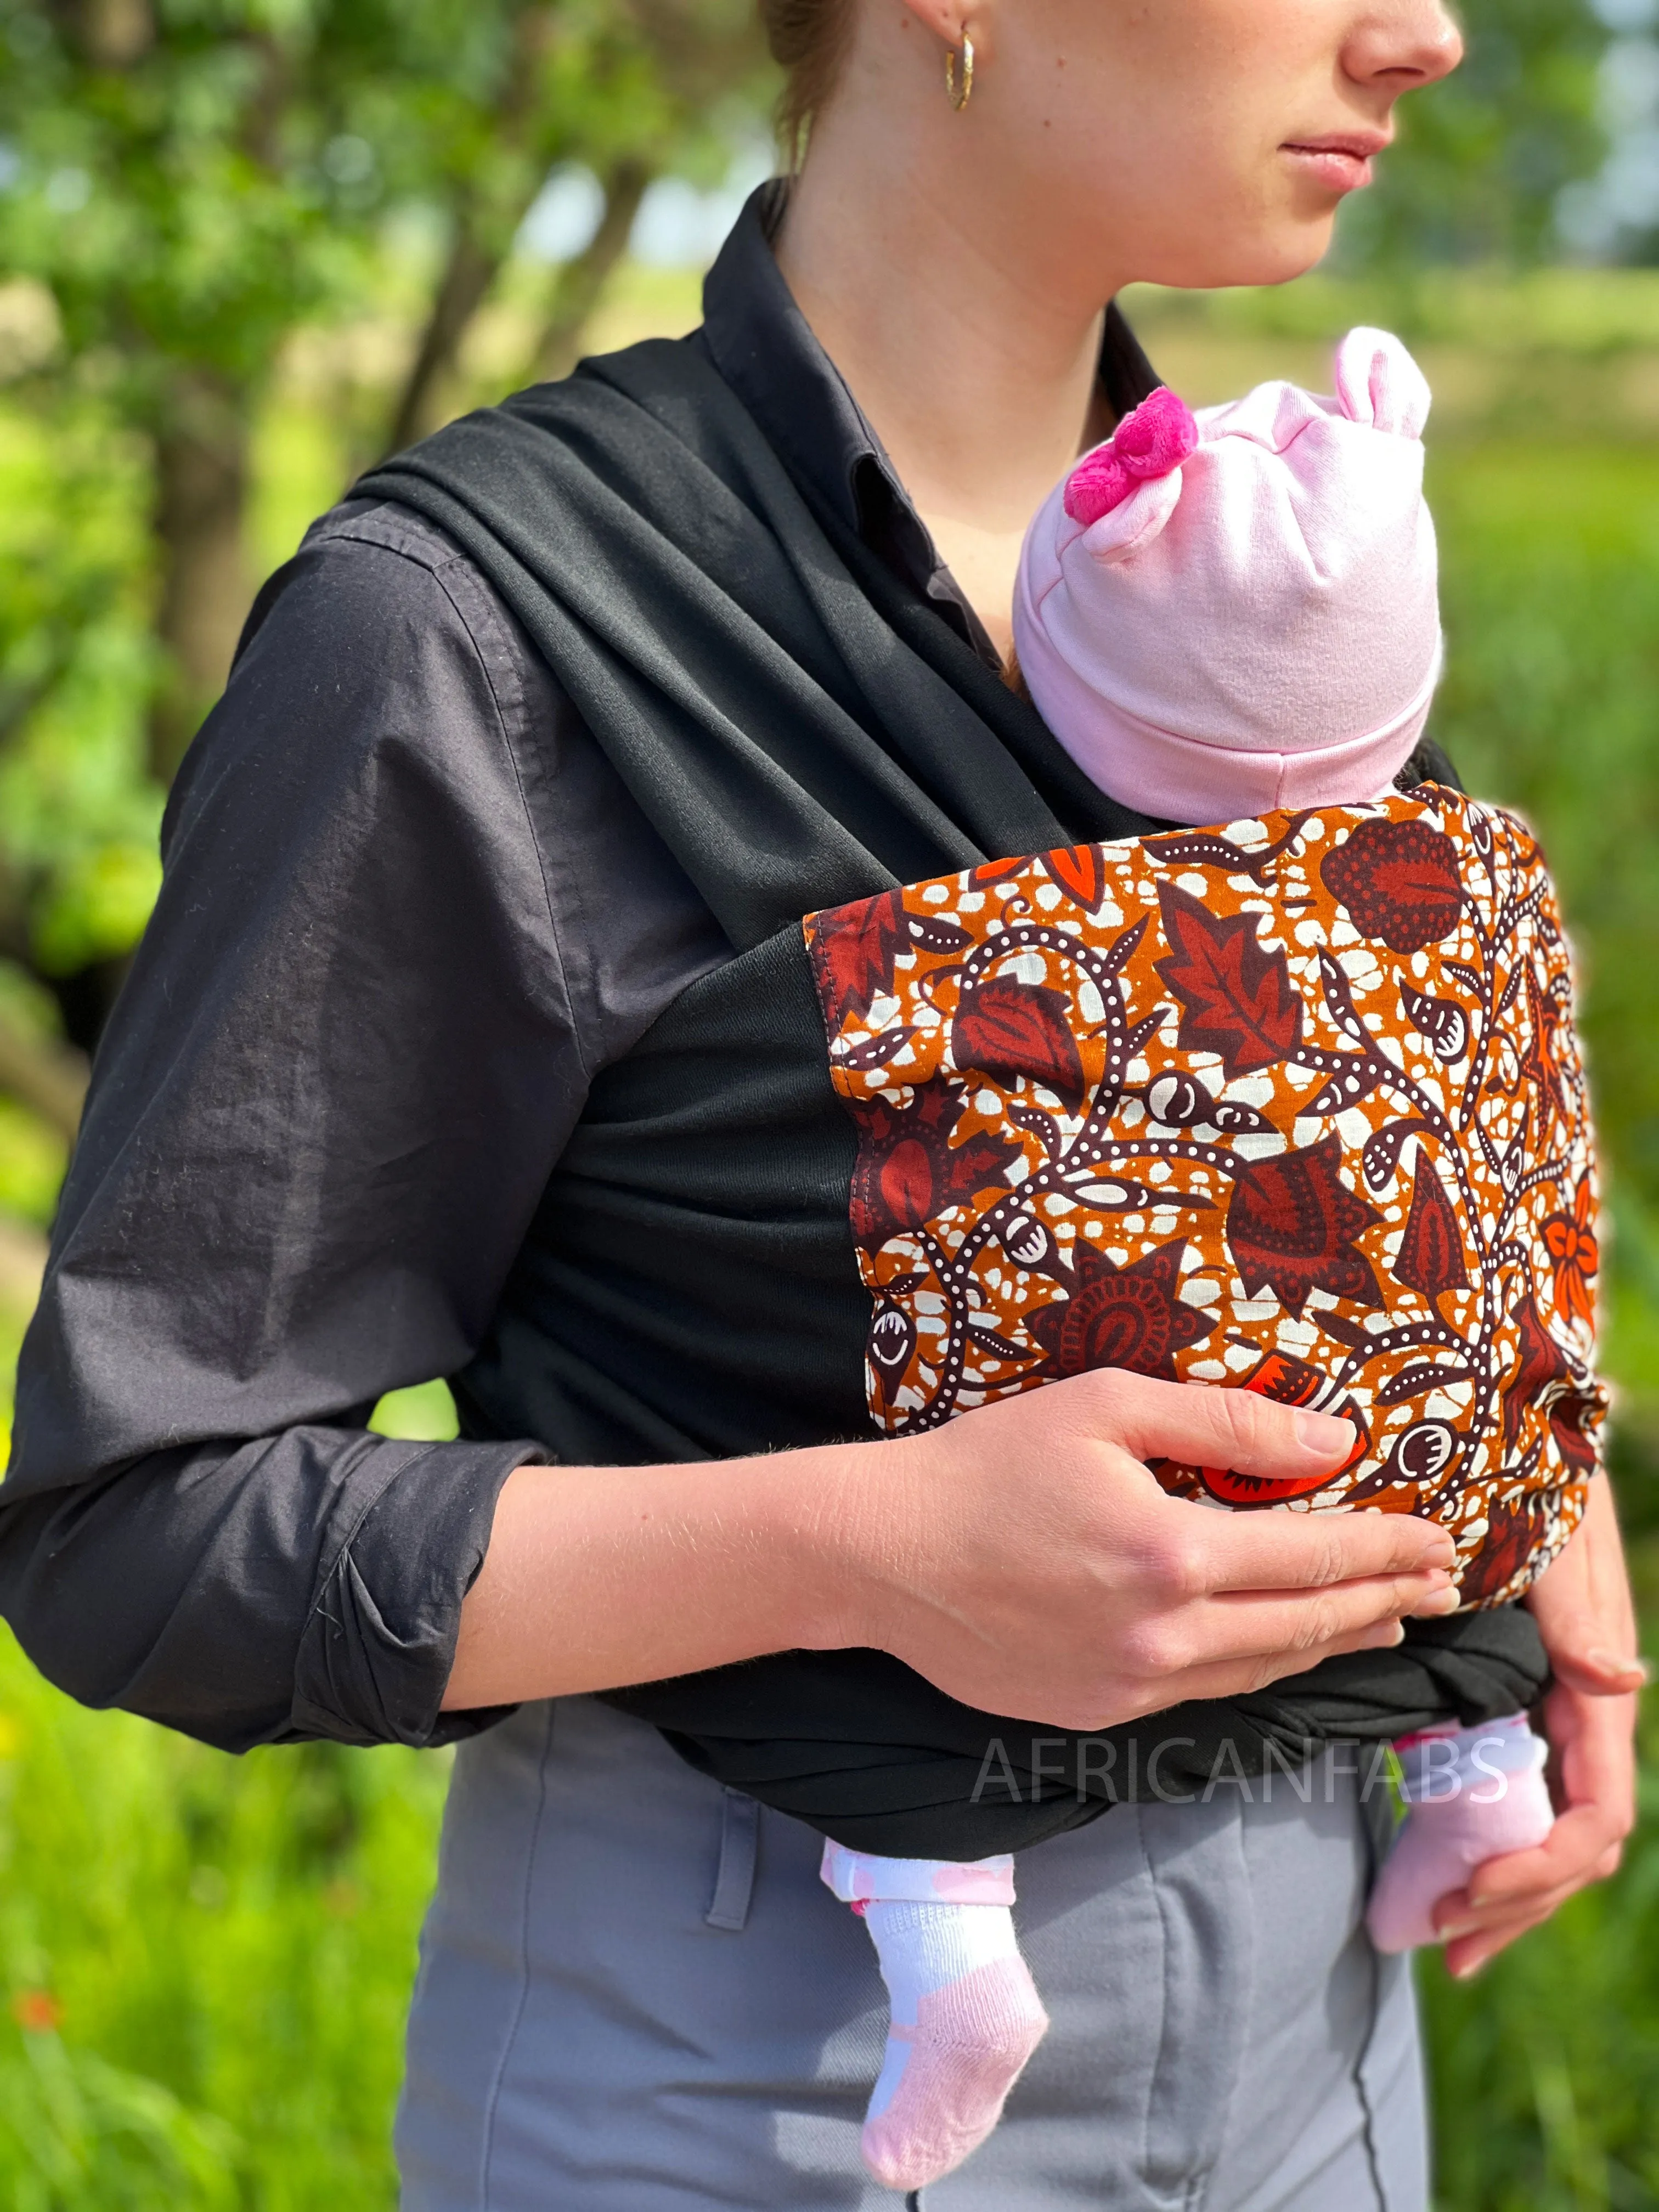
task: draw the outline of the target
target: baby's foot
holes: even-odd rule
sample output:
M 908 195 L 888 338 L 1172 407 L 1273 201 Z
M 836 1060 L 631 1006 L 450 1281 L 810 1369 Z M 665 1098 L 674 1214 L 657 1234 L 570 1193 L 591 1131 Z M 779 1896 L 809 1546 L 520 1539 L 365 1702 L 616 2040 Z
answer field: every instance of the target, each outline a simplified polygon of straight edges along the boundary
M 1049 2024 L 1016 1942 L 1011 1912 L 1006 1905 L 902 1903 L 870 1903 L 864 1909 L 892 2001 L 892 2019 L 884 2062 L 862 2131 L 864 2162 L 877 2179 L 893 2190 L 911 2191 L 937 2180 L 961 2163 L 995 2128 L 1008 2094 Z
M 1547 1747 L 1530 1731 L 1523 1715 L 1472 1728 L 1413 1738 L 1397 1747 L 1404 1771 L 1402 1790 L 1410 1808 L 1373 1891 L 1365 1922 L 1373 1942 L 1382 1952 L 1393 1954 L 1439 1942 L 1432 1915 L 1440 1899 L 1465 1887 L 1473 1870 L 1488 1858 L 1541 1844 L 1555 1820 L 1543 1771 Z
M 1049 2024 L 1018 1947 L 1010 1907 L 1013 1900 L 1012 1858 L 1006 1855 L 966 1863 L 878 1857 L 826 1843 L 821 1875 L 836 1894 L 864 1915 L 891 1999 L 891 2024 L 883 2064 L 863 2129 L 862 2153 L 869 2170 L 890 2189 L 909 2191 L 937 2180 L 962 2162 L 995 2127 L 1007 2094 Z

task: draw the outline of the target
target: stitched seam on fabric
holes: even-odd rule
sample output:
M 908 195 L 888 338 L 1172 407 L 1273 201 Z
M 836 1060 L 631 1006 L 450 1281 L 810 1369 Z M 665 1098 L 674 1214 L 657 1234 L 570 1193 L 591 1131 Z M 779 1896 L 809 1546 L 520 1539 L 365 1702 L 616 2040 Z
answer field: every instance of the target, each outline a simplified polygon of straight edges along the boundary
M 1148 2081 L 1143 2112 L 1139 2166 L 1143 2178 L 1149 2175 L 1151 2159 L 1151 2128 L 1157 2087 L 1171 2033 L 1171 1948 L 1168 1905 L 1146 1843 L 1144 1807 L 1136 1804 L 1135 1815 L 1141 1854 L 1158 1914 L 1161 1954 L 1160 1968 L 1161 2011 L 1158 2046 Z
M 550 1699 L 538 1768 L 536 1806 L 526 1841 L 520 1921 L 520 1981 L 518 1995 L 485 2097 L 479 2171 L 480 2212 L 489 2212 L 492 2164 L 497 2115 L 507 2070 L 526 2009 L 530 1982 L 530 1921 L 534 1870 L 546 1807 L 549 1765 L 556 1723 L 556 1703 Z
M 1214 2148 L 1208 2169 L 1193 2182 L 1182 2212 L 1201 2212 L 1215 2186 L 1227 2137 L 1227 2127 L 1237 2100 L 1244 2069 L 1243 2060 L 1246 2033 L 1242 2032 L 1235 2051 L 1231 2081 L 1226 2094 L 1225 2108 L 1214 2136 Z M 1243 1893 L 1247 1895 L 1254 1894 L 1247 1825 L 1241 1807 L 1234 1827 L 1235 1847 Z M 1259 1930 L 1253 1905 L 1249 1923 L 1249 2017 L 1254 2017 L 1259 1966 Z
M 1370 1970 L 1370 1999 L 1369 2027 L 1355 2057 L 1352 2073 L 1353 2085 L 1362 2118 L 1362 2135 L 1369 2172 L 1379 2212 L 1389 2212 L 1389 2198 L 1381 2172 L 1376 2141 L 1376 2115 L 1365 2077 L 1365 2063 L 1375 2043 L 1379 2022 L 1383 1968 L 1381 1957 L 1364 1933 L 1363 1920 L 1358 1934 L 1365 1947 Z M 1367 1896 L 1380 1872 L 1374 1831 L 1362 1802 L 1358 1808 L 1364 1831 L 1370 1878 L 1367 1883 Z
M 530 805 L 519 753 L 510 733 L 508 719 L 489 661 L 482 647 L 472 622 L 443 573 L 433 569 L 434 580 L 447 598 L 471 644 L 495 711 L 501 743 L 511 768 L 526 830 L 536 854 L 561 988 L 570 1021 L 571 1034 L 584 1076 L 591 1085 L 597 1071 L 590 1061 L 580 1024 L 577 1020 L 547 861 Z M 481 602 L 493 621 L 495 612 L 487 601 Z M 519 721 L 525 720 L 521 699 Z M 467 566 L 458 553 L 456 562 Z
M 572 1000 L 568 971 L 544 852 L 528 801 L 518 752 L 508 732 L 507 716 L 489 661 L 481 647 L 473 622 L 448 581 L 447 572 L 459 568 L 471 577 L 476 574 L 465 554 L 445 539 L 441 561 L 414 548 L 398 544 L 372 532 L 365 526 L 374 519 L 372 513 L 312 541 L 315 548 L 347 542 L 356 543 L 406 561 L 425 572 L 449 601 L 473 651 L 495 711 L 503 746 L 511 768 L 542 881 L 556 962 L 579 1061 L 590 1083 L 596 1071 L 590 1063 Z M 389 499 L 381 505 L 396 505 Z

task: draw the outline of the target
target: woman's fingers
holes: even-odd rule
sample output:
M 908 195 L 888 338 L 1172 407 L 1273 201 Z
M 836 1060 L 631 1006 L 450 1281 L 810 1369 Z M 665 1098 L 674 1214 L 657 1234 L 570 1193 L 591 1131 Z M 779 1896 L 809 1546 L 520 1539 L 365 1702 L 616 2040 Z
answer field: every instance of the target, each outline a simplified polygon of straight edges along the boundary
M 1388 1575 L 1344 1581 L 1298 1594 L 1224 1593 L 1141 1623 L 1124 1638 L 1121 1655 L 1129 1668 L 1148 1678 L 1170 1676 L 1218 1663 L 1284 1659 L 1278 1673 L 1294 1672 L 1313 1663 L 1310 1652 L 1351 1644 L 1374 1630 L 1395 1630 L 1401 1615 L 1441 1600 L 1448 1611 L 1458 1601 L 1449 1578 L 1438 1570 L 1424 1575 Z M 1376 1641 L 1396 1643 L 1398 1635 L 1384 1634 Z
M 1609 1652 L 1592 1650 L 1575 1654 L 1565 1652 L 1553 1657 L 1553 1668 L 1557 1679 L 1587 1695 L 1614 1697 L 1632 1694 L 1645 1687 L 1653 1677 L 1648 1663 L 1639 1658 L 1622 1657 Z
M 1163 1456 L 1194 1465 L 1226 1467 L 1258 1478 L 1294 1480 L 1339 1468 L 1352 1452 L 1357 1439 L 1352 1424 L 1327 1415 L 1280 1406 L 1253 1392 L 1164 1382 L 1120 1370 L 1105 1370 L 1065 1386 L 1090 1391 L 1100 1434 L 1144 1460 Z
M 1474 1870 L 1468 1887 L 1440 1901 L 1436 1923 L 1448 1941 L 1447 1960 L 1453 1973 L 1469 1974 L 1585 1886 L 1616 1872 L 1633 1819 L 1628 1707 L 1622 1709 L 1599 1692 L 1589 1695 L 1559 1686 L 1546 1703 L 1547 1726 L 1560 1760 L 1560 1778 L 1568 1802 L 1547 1838 L 1537 1849 L 1495 1857 Z
M 1401 1640 L 1398 1621 L 1388 1620 L 1334 1640 L 1291 1652 L 1278 1651 L 1198 1664 L 1143 1685 L 1142 1694 L 1124 1709 L 1094 1723 L 1093 1726 L 1109 1726 L 1190 1702 L 1234 1698 L 1255 1693 L 1287 1678 L 1310 1670 L 1327 1659 L 1358 1650 L 1391 1648 Z
M 1212 1594 L 1230 1594 L 1239 1601 L 1279 1593 L 1328 1591 L 1340 1584 L 1439 1577 L 1433 1587 L 1446 1588 L 1455 1553 L 1450 1534 L 1435 1525 L 1407 1516 L 1362 1511 L 1346 1514 L 1263 1512 L 1221 1516 L 1194 1507 L 1213 1528 L 1205 1529 L 1205 1589 Z
M 1568 1543 L 1536 1582 L 1526 1600 L 1537 1622 L 1558 1680 L 1586 1695 L 1618 1698 L 1641 1689 L 1650 1678 L 1650 1671 L 1638 1653 L 1636 1626 L 1611 1488 L 1605 1477 L 1596 1477 L 1589 1486 L 1583 1520 Z
M 1443 1954 L 1445 1964 L 1455 1978 L 1463 1980 L 1474 1975 L 1506 1947 L 1547 1920 L 1571 1892 L 1563 1892 L 1540 1906 L 1516 1915 L 1477 1933 L 1446 1941 Z

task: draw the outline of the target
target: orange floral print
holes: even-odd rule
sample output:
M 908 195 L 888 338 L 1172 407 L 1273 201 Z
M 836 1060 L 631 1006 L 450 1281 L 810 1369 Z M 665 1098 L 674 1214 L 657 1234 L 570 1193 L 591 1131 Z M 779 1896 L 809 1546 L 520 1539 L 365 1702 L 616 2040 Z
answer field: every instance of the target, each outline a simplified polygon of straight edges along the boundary
M 1221 1509 L 1316 1510 L 1364 1506 L 1431 1515 L 1455 1534 L 1465 1602 L 1492 1605 L 1519 1595 L 1577 1524 L 1607 1399 L 1592 1370 L 1596 1195 L 1584 1079 L 1572 1027 L 1570 957 L 1538 846 L 1513 816 L 1441 791 L 997 862 L 809 917 L 805 927 L 829 1036 L 832 1079 L 859 1128 L 851 1224 L 873 1310 L 866 1369 L 872 1418 L 891 1434 L 930 1427 L 986 1401 L 1100 1365 L 1243 1389 L 1343 1414 L 1360 1439 L 1347 1467 L 1289 1492 L 1224 1468 L 1158 1468 L 1166 1488 Z
M 1589 1176 L 1580 1182 L 1571 1212 L 1553 1215 L 1543 1224 L 1544 1241 L 1554 1268 L 1553 1299 L 1556 1311 L 1567 1321 L 1594 1323 L 1593 1284 L 1599 1267 L 1599 1245 L 1594 1225 L 1596 1198 Z

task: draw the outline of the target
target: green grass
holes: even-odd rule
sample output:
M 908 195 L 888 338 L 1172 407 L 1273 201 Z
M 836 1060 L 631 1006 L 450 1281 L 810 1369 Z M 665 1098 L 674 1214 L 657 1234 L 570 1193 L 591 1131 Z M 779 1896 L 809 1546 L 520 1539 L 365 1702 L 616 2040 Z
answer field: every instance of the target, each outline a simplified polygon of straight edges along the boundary
M 388 2134 L 417 1921 L 430 1881 L 444 1761 L 410 1754 L 300 1748 L 229 1760 L 122 1716 L 84 1713 L 47 1688 L 0 1637 L 0 2204 L 25 2212 L 125 2212 L 130 2206 L 307 2212 L 392 2205 Z M 1431 441 L 1451 658 L 1436 726 L 1476 789 L 1522 805 L 1541 830 L 1561 883 L 1578 954 L 1617 1231 L 1607 1273 L 1607 1363 L 1623 1393 L 1616 1461 L 1647 1619 L 1659 1638 L 1659 445 L 1621 417 L 1618 434 L 1558 443 L 1552 407 L 1523 404 L 1574 351 L 1613 392 L 1659 356 L 1659 276 L 1606 283 L 1560 274 L 1505 292 L 1467 284 L 1417 302 L 1423 328 L 1471 393 L 1498 350 L 1508 380 L 1486 417 L 1453 407 Z M 1659 1801 L 1650 1790 L 1626 1868 L 1464 1988 L 1423 1966 L 1438 2112 L 1441 2212 L 1623 2212 L 1659 2198 Z M 1182 301 L 1143 303 L 1154 357 L 1180 359 L 1198 397 L 1238 388 L 1238 372 L 1311 374 L 1330 330 L 1383 309 L 1313 286 L 1206 310 Z M 129 603 L 118 602 L 84 675 L 85 752 L 62 720 L 39 737 L 28 841 L 55 851 L 58 809 L 86 853 L 134 835 L 117 767 L 125 733 L 118 678 L 132 655 Z M 294 390 L 279 395 L 260 433 L 257 540 L 265 562 L 279 560 L 352 465 L 343 417 Z M 0 1109 L 0 1210 L 44 1218 L 59 1159 L 37 1123 Z M 382 1401 L 379 1425 L 394 1435 L 453 1434 L 448 1394 L 433 1384 Z M 637 279 L 616 302 L 617 337 L 688 316 L 687 291 Z M 10 436 L 0 417 L 0 523 L 46 467 L 38 443 Z M 9 1373 L 23 1316 L 0 1307 L 0 1379 Z M 1517 362 L 1518 339 L 1541 326 L 1552 352 Z M 88 530 L 118 537 L 118 521 L 91 507 Z
M 429 1882 L 446 1760 L 392 1749 L 363 1754 L 323 1745 L 257 1753 L 239 1762 L 124 1716 L 84 1712 L 47 1688 L 4 1637 L 0 1658 L 0 2198 L 16 2212 L 254 2212 L 394 2203 L 388 2136 L 419 1918 Z

